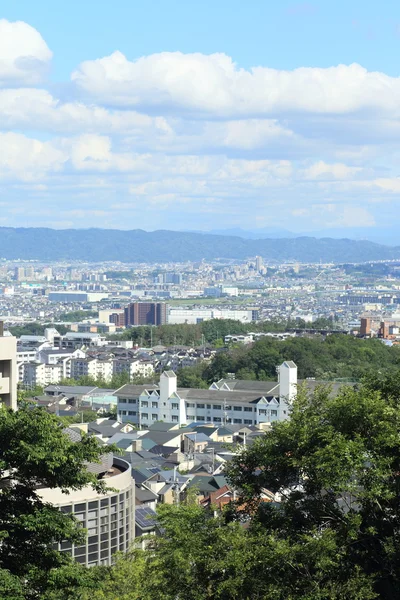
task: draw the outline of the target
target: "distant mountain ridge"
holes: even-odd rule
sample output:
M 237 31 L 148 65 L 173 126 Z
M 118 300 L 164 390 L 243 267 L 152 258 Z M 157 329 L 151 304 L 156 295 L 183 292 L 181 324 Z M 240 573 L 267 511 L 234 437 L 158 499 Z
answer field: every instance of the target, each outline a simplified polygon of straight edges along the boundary
M 143 230 L 82 229 L 57 230 L 45 228 L 4 228 L 0 229 L 0 257 L 10 260 L 15 259 L 36 259 L 44 261 L 69 260 L 79 260 L 91 262 L 110 261 L 133 262 L 174 262 L 207 260 L 219 258 L 242 259 L 258 255 L 263 256 L 266 260 L 312 262 L 361 262 L 371 260 L 386 260 L 400 258 L 400 247 L 390 247 L 367 241 L 357 241 L 348 239 L 314 238 L 307 237 L 255 240 L 232 236 L 162 230 L 147 232 Z

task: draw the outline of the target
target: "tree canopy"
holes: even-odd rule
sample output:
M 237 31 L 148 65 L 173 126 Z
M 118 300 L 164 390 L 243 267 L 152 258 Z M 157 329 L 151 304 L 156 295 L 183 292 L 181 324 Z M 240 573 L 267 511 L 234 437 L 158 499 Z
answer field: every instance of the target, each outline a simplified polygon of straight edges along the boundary
M 83 435 L 80 441 L 74 442 L 64 432 L 59 420 L 42 409 L 26 406 L 15 412 L 5 408 L 0 409 L 0 569 L 4 575 L 0 577 L 3 587 L 1 598 L 19 598 L 18 593 L 25 598 L 40 598 L 54 569 L 62 569 L 68 566 L 68 558 L 53 549 L 53 543 L 60 541 L 80 541 L 84 533 L 78 528 L 75 520 L 52 505 L 44 502 L 38 494 L 39 487 L 60 488 L 64 490 L 79 489 L 89 484 L 101 492 L 105 486 L 85 468 L 85 462 L 98 462 L 103 451 L 96 438 Z M 74 571 L 79 568 L 73 565 L 69 567 Z

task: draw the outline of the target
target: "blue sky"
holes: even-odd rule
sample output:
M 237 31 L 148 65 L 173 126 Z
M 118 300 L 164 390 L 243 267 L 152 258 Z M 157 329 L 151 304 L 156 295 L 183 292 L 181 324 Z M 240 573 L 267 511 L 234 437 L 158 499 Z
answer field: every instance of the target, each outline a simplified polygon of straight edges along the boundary
M 0 226 L 26 226 L 203 229 L 280 227 L 295 231 L 348 231 L 351 236 L 399 226 L 400 102 L 399 57 L 400 45 L 400 4 L 392 2 L 282 2 L 223 0 L 155 0 L 151 2 L 71 0 L 60 9 L 48 0 L 20 0 L 2 7 L 0 16 Z

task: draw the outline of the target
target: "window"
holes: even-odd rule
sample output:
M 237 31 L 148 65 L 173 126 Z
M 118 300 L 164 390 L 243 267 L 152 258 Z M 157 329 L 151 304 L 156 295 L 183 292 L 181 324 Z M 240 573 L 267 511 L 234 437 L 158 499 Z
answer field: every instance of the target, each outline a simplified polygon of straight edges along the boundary
M 234 411 L 242 411 L 242 407 L 240 406 L 235 406 L 233 407 Z
M 205 417 L 203 416 L 198 416 L 197 419 L 199 421 L 205 421 Z
M 128 415 L 132 416 L 136 416 L 137 412 L 136 414 L 136 411 L 128 411 Z
M 278 411 L 276 410 L 271 410 L 271 416 L 276 416 L 278 415 Z
M 209 416 L 207 416 L 207 421 L 210 422 L 211 422 L 211 417 Z
M 214 421 L 217 422 L 221 422 L 221 417 L 214 417 Z
M 158 415 L 156 414 L 152 414 L 152 420 L 156 421 L 158 419 Z
M 244 419 L 244 424 L 250 425 L 252 424 L 252 420 Z
M 142 413 L 142 415 L 141 415 L 143 420 L 148 420 L 148 413 Z
M 242 419 L 234 419 L 234 423 L 236 424 L 240 424 L 242 423 Z
M 122 414 L 124 417 L 127 413 L 127 411 L 125 410 L 124 411 L 123 409 Z
M 128 400 L 129 404 L 136 404 L 136 399 L 130 399 Z
M 232 410 L 232 406 L 230 405 L 225 405 L 224 408 L 224 410 L 229 411 L 227 410 Z
M 222 406 L 221 408 L 221 405 L 214 405 L 214 410 L 221 410 Z
M 147 408 L 148 406 L 148 402 L 146 401 L 142 401 L 141 403 L 141 407 L 145 407 Z
M 171 407 L 173 411 L 174 410 L 178 410 L 179 408 L 179 404 L 177 403 L 172 403 Z
M 205 404 L 201 403 L 197 403 L 197 409 L 203 409 L 205 408 Z
M 252 407 L 244 407 L 244 412 L 252 412 L 253 408 L 252 410 Z
M 186 404 L 187 408 L 195 408 L 195 404 L 193 403 L 188 403 Z
M 179 421 L 178 416 L 175 415 L 171 417 L 172 422 L 177 422 Z
M 194 417 L 196 416 L 187 414 L 186 416 L 187 420 L 193 420 L 196 418 Z
M 152 408 L 158 408 L 158 403 L 156 402 L 152 402 Z
M 259 415 L 261 415 L 266 416 L 267 414 L 267 410 L 265 409 L 260 409 L 259 411 Z
M 208 404 L 206 406 L 207 409 L 211 409 L 212 407 L 212 405 Z
M 125 403 L 128 401 L 124 398 L 119 398 L 118 401 L 119 399 L 119 403 Z

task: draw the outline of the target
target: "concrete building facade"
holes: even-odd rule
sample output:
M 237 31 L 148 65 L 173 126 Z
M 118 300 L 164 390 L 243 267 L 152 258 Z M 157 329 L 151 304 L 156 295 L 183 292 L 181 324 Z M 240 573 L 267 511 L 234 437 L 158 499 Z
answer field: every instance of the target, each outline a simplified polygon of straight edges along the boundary
M 47 488 L 38 490 L 38 495 L 45 501 L 57 506 L 64 513 L 73 514 L 77 519 L 83 528 L 87 529 L 86 541 L 82 544 L 73 544 L 69 542 L 63 542 L 55 546 L 59 551 L 70 555 L 78 562 L 88 567 L 102 565 L 108 566 L 112 564 L 114 554 L 119 551 L 126 552 L 132 544 L 135 536 L 135 488 L 130 465 L 124 460 L 116 457 L 111 454 L 105 456 L 101 465 L 89 465 L 89 469 L 93 468 L 98 470 L 98 475 L 103 478 L 112 490 L 104 494 L 99 494 L 89 486 L 79 490 L 73 490 L 68 494 L 64 494 L 59 488 L 53 489 Z
M 233 424 L 256 425 L 289 419 L 290 405 L 294 397 L 297 381 L 297 367 L 293 362 L 288 361 L 282 364 L 279 371 L 280 382 L 243 382 L 242 389 L 236 389 L 235 382 L 224 380 L 212 384 L 209 390 L 185 388 L 177 388 L 177 379 L 174 371 L 166 371 L 161 374 L 159 385 L 125 385 L 116 391 L 118 421 L 129 422 L 141 428 L 145 428 L 158 421 L 174 423 L 180 426 L 194 422 L 203 422 L 207 424 Z
M 12 336 L 4 336 L 3 328 L 3 324 L 0 322 L 0 403 L 14 409 L 17 409 L 17 390 L 18 374 L 16 356 L 16 338 Z

